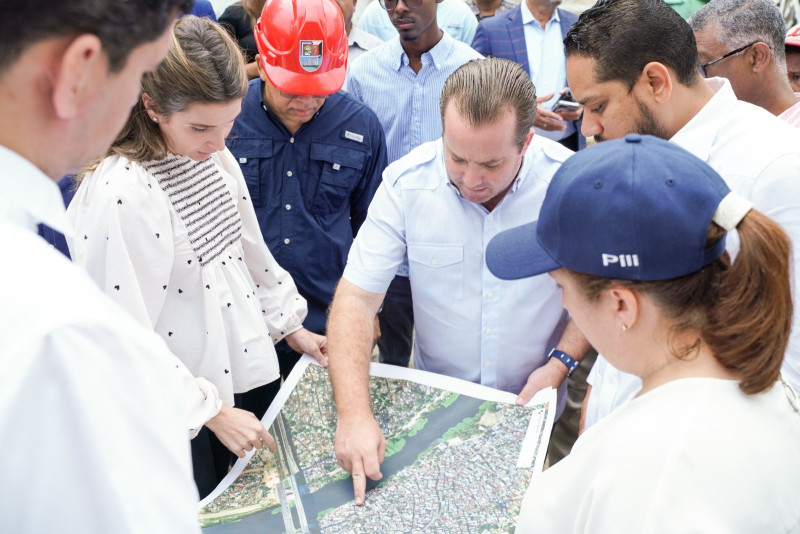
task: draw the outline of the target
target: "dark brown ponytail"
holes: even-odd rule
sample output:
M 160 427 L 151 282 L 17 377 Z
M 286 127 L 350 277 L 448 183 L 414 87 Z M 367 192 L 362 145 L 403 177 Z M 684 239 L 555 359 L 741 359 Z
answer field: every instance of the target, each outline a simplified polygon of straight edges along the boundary
M 646 282 L 607 279 L 572 271 L 568 271 L 590 300 L 598 299 L 601 291 L 613 285 L 647 293 L 658 303 L 665 316 L 670 319 L 673 334 L 696 331 L 700 336 L 690 344 L 671 344 L 670 350 L 675 358 L 688 359 L 705 343 L 721 365 L 739 377 L 741 390 L 749 395 L 765 391 L 778 379 L 790 333 L 792 320 L 791 273 L 790 260 L 791 244 L 785 233 L 775 222 L 756 210 L 750 210 L 737 227 L 740 239 L 740 250 L 732 266 L 727 252 L 699 271 L 676 279 Z M 708 234 L 707 246 L 714 243 L 726 232 L 712 222 Z
M 706 324 L 701 330 L 702 337 L 721 364 L 740 377 L 740 388 L 746 393 L 751 394 L 766 391 L 778 379 L 791 328 L 793 310 L 790 279 L 791 271 L 790 259 L 791 244 L 785 233 L 775 222 L 756 210 L 751 210 L 737 227 L 741 243 L 739 253 L 733 264 L 721 277 L 715 304 L 709 308 Z

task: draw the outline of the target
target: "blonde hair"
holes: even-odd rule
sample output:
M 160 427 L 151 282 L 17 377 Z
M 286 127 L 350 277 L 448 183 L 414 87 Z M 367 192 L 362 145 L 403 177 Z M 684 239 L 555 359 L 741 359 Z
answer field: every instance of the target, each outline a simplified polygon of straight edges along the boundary
M 537 111 L 535 87 L 528 75 L 519 64 L 502 58 L 489 57 L 484 59 L 473 60 L 461 66 L 448 77 L 442 91 L 440 103 L 440 109 L 443 127 L 445 114 L 448 104 L 452 101 L 460 115 L 468 120 L 471 125 L 476 126 L 492 124 L 501 119 L 509 109 L 514 111 L 516 119 L 515 142 L 521 149 L 533 124 Z
M 152 101 L 152 110 L 161 115 L 167 116 L 186 109 L 193 103 L 224 103 L 243 98 L 248 88 L 248 81 L 243 60 L 237 44 L 219 25 L 204 17 L 186 16 L 175 25 L 166 59 L 155 71 L 145 74 L 141 82 L 142 92 L 148 95 Z M 123 129 L 102 159 L 111 155 L 117 154 L 137 162 L 142 162 L 163 159 L 167 153 L 166 144 L 158 124 L 151 120 L 140 97 Z M 98 159 L 83 170 L 77 181 L 100 164 Z

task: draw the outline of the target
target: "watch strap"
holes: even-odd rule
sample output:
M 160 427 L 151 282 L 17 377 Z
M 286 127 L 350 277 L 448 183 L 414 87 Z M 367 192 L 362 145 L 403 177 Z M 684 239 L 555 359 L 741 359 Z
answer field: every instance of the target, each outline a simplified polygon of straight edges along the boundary
M 549 353 L 548 358 L 556 358 L 566 366 L 568 370 L 567 376 L 571 376 L 580 363 L 579 361 L 574 359 L 566 353 L 557 349 L 553 348 Z

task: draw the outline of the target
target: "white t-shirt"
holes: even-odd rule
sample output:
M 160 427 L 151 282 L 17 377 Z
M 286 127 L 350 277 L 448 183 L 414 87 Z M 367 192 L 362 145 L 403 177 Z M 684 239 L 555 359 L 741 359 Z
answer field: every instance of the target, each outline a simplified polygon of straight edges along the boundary
M 75 239 L 69 242 L 74 260 L 84 266 L 102 289 L 143 324 L 155 330 L 196 377 L 204 377 L 216 386 L 224 403 L 233 406 L 233 394 L 245 392 L 280 378 L 274 343 L 300 328 L 307 312 L 305 299 L 300 297 L 290 275 L 278 265 L 264 243 L 244 179 L 234 156 L 226 149 L 201 162 L 173 155 L 157 162 L 139 164 L 119 156 L 111 156 L 83 180 L 67 212 L 75 225 Z
M 568 457 L 533 479 L 524 498 L 516 532 L 566 534 L 723 533 L 727 534 L 800 533 L 800 417 L 797 396 L 780 382 L 764 394 L 744 395 L 735 381 L 706 378 L 689 378 L 670 382 L 630 401 L 580 436 Z
M 35 234 L 37 222 L 69 235 L 60 193 L 56 184 L 20 156 L 0 146 L 0 240 L 5 250 L 0 268 L 0 440 L 0 532 L 156 533 L 198 533 L 196 514 L 197 493 L 192 479 L 185 412 L 181 403 L 182 380 L 188 376 L 190 389 L 200 393 L 185 370 L 156 335 L 143 328 L 100 292 L 86 274 Z

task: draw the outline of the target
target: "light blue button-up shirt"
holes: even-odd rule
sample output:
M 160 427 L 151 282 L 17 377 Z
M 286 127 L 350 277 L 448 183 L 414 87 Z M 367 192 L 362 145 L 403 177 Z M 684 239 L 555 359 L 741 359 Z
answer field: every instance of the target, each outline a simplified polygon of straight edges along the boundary
M 554 96 L 546 102 L 539 105 L 551 111 L 558 99 L 560 91 L 567 86 L 566 69 L 566 59 L 564 49 L 559 12 L 555 10 L 549 21 L 545 25 L 544 30 L 534 17 L 525 2 L 521 2 L 521 15 L 531 76 L 535 86 L 537 95 L 541 96 L 553 92 Z M 563 131 L 547 131 L 536 127 L 536 134 L 558 141 L 575 133 L 575 126 L 573 122 L 566 122 L 567 129 Z
M 444 30 L 456 39 L 468 45 L 472 43 L 477 27 L 477 19 L 468 5 L 462 0 L 443 0 L 437 6 L 437 22 L 440 28 Z M 386 11 L 380 5 L 379 1 L 372 1 L 363 11 L 356 26 L 367 32 L 379 37 L 385 42 L 397 37 L 398 33 Z
M 385 292 L 404 256 L 408 255 L 416 332 L 414 354 L 416 368 L 455 377 L 518 394 L 532 372 L 546 363 L 549 351 L 560 338 L 568 317 L 560 302 L 560 292 L 549 274 L 514 281 L 500 280 L 490 273 L 484 259 L 485 246 L 500 232 L 536 219 L 551 177 L 572 152 L 557 143 L 537 136 L 530 145 L 517 178 L 505 196 L 491 213 L 481 205 L 464 199 L 446 176 L 441 140 L 424 144 L 388 168 L 349 254 L 343 278 L 363 289 L 375 293 Z
M 417 74 L 409 65 L 409 58 L 401 46 L 399 36 L 358 57 L 351 65 L 346 90 L 373 110 L 377 115 L 384 128 L 388 150 L 388 159 L 390 163 L 403 156 L 422 143 L 438 139 L 442 133 L 439 105 L 442 88 L 447 78 L 460 66 L 470 60 L 484 57 L 470 47 L 454 39 L 445 32 L 441 40 L 429 51 L 421 55 L 422 67 Z

